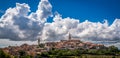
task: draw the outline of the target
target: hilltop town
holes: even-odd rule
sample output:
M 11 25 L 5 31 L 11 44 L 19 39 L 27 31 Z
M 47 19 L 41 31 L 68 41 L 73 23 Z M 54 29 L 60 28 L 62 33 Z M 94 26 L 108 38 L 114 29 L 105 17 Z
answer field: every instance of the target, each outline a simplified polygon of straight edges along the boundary
M 47 52 L 53 49 L 58 49 L 62 50 L 67 49 L 71 50 L 80 49 L 104 49 L 108 48 L 106 47 L 102 44 L 96 44 L 89 42 L 83 42 L 79 40 L 73 39 L 72 40 L 71 34 L 69 34 L 68 39 L 69 40 L 61 40 L 58 42 L 52 42 L 40 43 L 40 39 L 38 39 L 38 45 L 32 45 L 24 44 L 20 46 L 10 46 L 2 49 L 3 51 L 11 55 L 15 56 L 19 56 L 19 52 L 21 51 L 25 51 L 28 55 L 36 56 L 34 55 L 40 54 L 44 52 Z
M 69 34 L 68 39 L 69 40 L 62 40 L 58 42 L 49 42 L 45 43 L 45 47 L 49 50 L 52 48 L 61 49 L 68 49 L 72 50 L 77 49 L 102 49 L 106 47 L 102 44 L 96 44 L 89 42 L 83 42 L 79 40 L 75 39 L 72 39 L 71 34 Z

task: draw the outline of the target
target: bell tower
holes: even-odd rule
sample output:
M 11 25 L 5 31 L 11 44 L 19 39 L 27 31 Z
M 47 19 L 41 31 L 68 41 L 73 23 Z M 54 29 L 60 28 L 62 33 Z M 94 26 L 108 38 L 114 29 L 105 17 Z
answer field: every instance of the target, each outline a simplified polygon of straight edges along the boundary
M 68 39 L 71 40 L 71 34 L 69 32 Z
M 38 38 L 38 45 L 40 45 L 40 38 Z

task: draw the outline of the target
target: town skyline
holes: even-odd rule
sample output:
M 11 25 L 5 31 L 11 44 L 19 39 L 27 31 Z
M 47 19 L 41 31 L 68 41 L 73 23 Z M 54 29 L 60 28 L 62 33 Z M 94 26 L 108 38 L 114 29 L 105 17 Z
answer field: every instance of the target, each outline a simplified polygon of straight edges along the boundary
M 48 52 L 55 49 L 60 50 L 67 50 L 65 49 L 72 50 L 80 50 L 78 49 L 83 50 L 92 50 L 90 49 L 98 50 L 107 49 L 110 47 L 107 47 L 102 44 L 97 44 L 89 42 L 82 42 L 81 40 L 75 39 L 72 38 L 70 33 L 69 32 L 66 40 L 62 40 L 55 42 L 47 42 L 43 43 L 39 40 L 41 39 L 38 39 L 37 44 L 34 44 L 30 45 L 26 43 L 19 46 L 10 46 L 3 48 L 1 48 L 4 52 L 10 55 L 16 56 L 19 57 L 20 53 L 19 55 L 19 51 L 23 51 L 27 54 L 24 55 L 30 55 L 34 58 L 35 57 L 39 54 L 41 54 L 47 52 Z

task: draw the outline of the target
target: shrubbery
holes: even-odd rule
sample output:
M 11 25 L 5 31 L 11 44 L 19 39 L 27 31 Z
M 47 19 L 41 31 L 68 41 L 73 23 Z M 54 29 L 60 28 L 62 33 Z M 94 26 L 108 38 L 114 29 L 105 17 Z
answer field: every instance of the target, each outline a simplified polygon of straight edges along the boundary
M 0 50 L 0 58 L 11 58 L 11 56 L 6 53 L 2 50 Z
M 41 57 L 43 56 L 46 57 L 44 56 L 51 57 L 56 57 L 60 56 L 58 57 L 65 56 L 81 56 L 83 54 L 98 55 L 116 55 L 120 53 L 120 52 L 117 47 L 113 46 L 111 46 L 105 49 L 82 49 L 84 50 L 79 49 L 73 50 L 65 49 L 59 50 L 61 49 L 55 49 L 48 52 L 43 53 L 40 55 Z

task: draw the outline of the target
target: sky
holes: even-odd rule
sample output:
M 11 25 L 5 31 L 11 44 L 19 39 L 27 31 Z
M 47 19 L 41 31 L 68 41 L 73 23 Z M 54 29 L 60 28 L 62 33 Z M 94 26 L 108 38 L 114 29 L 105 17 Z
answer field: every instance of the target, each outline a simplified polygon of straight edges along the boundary
M 66 40 L 68 36 L 68 33 L 71 33 L 73 39 L 79 39 L 83 41 L 87 41 L 104 44 L 106 45 L 107 44 L 113 45 L 113 44 L 118 47 L 120 46 L 120 23 L 120 1 L 118 0 L 78 0 L 59 0 L 61 1 L 53 0 L 11 0 L 3 0 L 5 1 L 0 1 L 0 24 L 0 43 L 2 47 L 12 45 L 16 45 L 17 42 L 19 42 L 18 46 L 19 45 L 25 43 L 36 43 L 37 38 L 38 39 L 41 39 L 41 41 L 53 41 Z M 6 43 L 3 42 L 8 42 Z
M 55 0 L 49 0 L 53 7 L 53 10 L 51 11 L 56 12 L 57 10 L 60 14 L 65 15 L 62 17 L 68 17 L 68 16 L 73 18 L 80 19 L 81 22 L 85 21 L 86 19 L 93 22 L 99 22 L 97 21 L 103 22 L 104 19 L 107 19 L 110 25 L 111 23 L 112 25 L 112 21 L 113 22 L 115 18 L 120 18 L 120 13 L 119 9 L 120 11 L 120 5 L 119 7 L 120 3 L 120 0 L 68 0 L 70 1 L 66 0 L 59 0 L 61 1 Z M 1 0 L 0 2 L 0 6 L 4 6 L 5 7 L 0 7 L 0 16 L 2 16 L 6 10 L 7 9 L 10 7 L 15 7 L 15 4 L 18 3 L 25 3 L 30 4 L 28 5 L 32 8 L 30 8 L 32 12 L 35 12 L 37 8 L 37 6 L 39 2 L 39 0 L 13 0 L 15 1 L 11 0 Z M 52 22 L 53 21 L 52 18 L 49 18 L 48 22 Z

